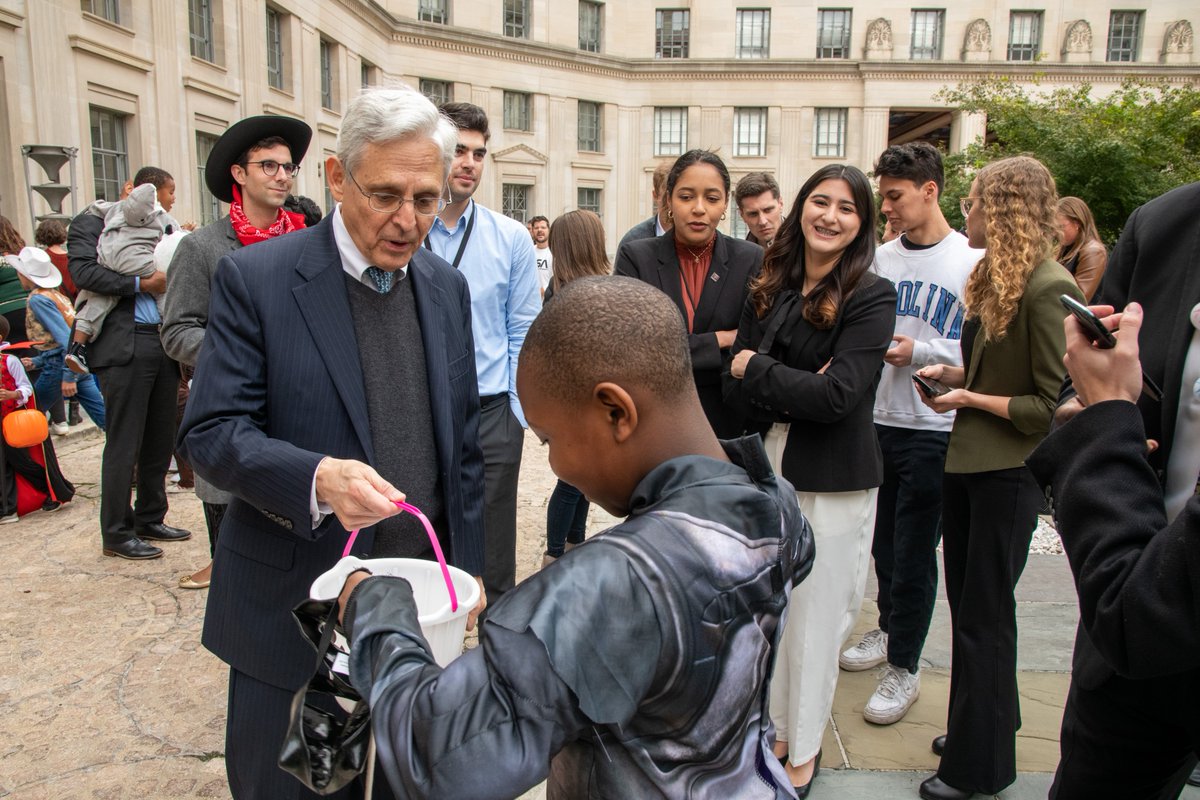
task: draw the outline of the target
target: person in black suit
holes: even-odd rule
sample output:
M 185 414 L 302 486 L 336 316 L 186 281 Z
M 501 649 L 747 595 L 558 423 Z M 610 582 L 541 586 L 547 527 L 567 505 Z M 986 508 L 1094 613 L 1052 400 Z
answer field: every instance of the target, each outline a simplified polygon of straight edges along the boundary
M 237 800 L 315 797 L 276 765 L 294 695 L 310 678 L 314 654 L 289 612 L 307 596 L 313 579 L 339 560 L 351 529 L 361 529 L 351 553 L 363 557 L 431 557 L 432 546 L 415 517 L 399 515 L 393 501 L 406 499 L 428 515 L 451 562 L 476 577 L 483 572 L 483 462 L 478 435 L 480 412 L 466 278 L 420 245 L 440 208 L 458 132 L 425 97 L 406 87 L 365 91 L 347 109 L 336 150 L 324 167 L 337 208 L 317 226 L 235 251 L 221 258 L 213 280 L 208 324 L 180 437 L 180 447 L 198 474 L 232 495 L 217 542 L 202 643 L 230 666 L 226 756 L 231 792 Z M 361 786 L 338 797 L 361 797 Z
M 674 162 L 670 161 L 662 161 L 656 167 L 652 175 L 651 206 L 655 213 L 651 217 L 636 224 L 625 233 L 619 243 L 619 247 L 624 245 L 628 242 L 657 237 L 671 228 L 670 224 L 665 189 L 666 179 Z
M 160 340 L 161 316 L 154 296 L 165 292 L 166 276 L 161 270 L 146 278 L 123 275 L 99 265 L 97 247 L 105 216 L 86 209 L 73 220 L 68 231 L 68 268 L 77 288 L 120 298 L 107 318 L 102 332 L 89 345 L 88 365 L 100 386 L 106 409 L 106 436 L 101 469 L 100 522 L 103 554 L 134 560 L 159 558 L 164 552 L 147 541 L 182 541 L 191 537 L 189 531 L 163 524 L 168 508 L 165 481 L 175 438 L 179 367 L 164 351 Z M 141 184 L 154 181 L 164 171 L 144 166 L 122 190 L 122 197 Z M 136 468 L 136 506 L 130 503 Z
M 743 416 L 722 401 L 721 372 L 726 367 L 750 281 L 758 274 L 764 253 L 760 246 L 726 236 L 717 230 L 718 223 L 725 218 L 731 183 L 726 166 L 714 152 L 696 149 L 679 156 L 668 175 L 665 186 L 673 228 L 657 238 L 627 242 L 618 249 L 614 274 L 636 278 L 659 288 L 675 301 L 687 325 L 694 378 L 707 419 L 719 438 L 733 438 L 744 432 Z
M 817 561 L 809 578 L 793 592 L 771 687 L 770 711 L 777 730 L 776 750 L 801 798 L 807 796 L 819 766 L 820 745 L 836 687 L 839 651 L 857 619 L 865 591 L 878 489 L 883 480 L 883 460 L 873 421 L 875 396 L 895 325 L 896 291 L 892 283 L 870 271 L 874 256 L 874 205 L 872 188 L 863 172 L 851 166 L 831 165 L 816 171 L 805 183 L 780 228 L 744 308 L 724 385 L 726 399 L 758 424 L 775 471 L 795 485 L 802 509 L 814 528 Z
M 1192 510 L 1190 542 L 1196 542 L 1193 495 L 1200 459 L 1195 426 L 1200 410 L 1195 384 L 1200 377 L 1200 235 L 1194 211 L 1200 203 L 1200 181 L 1173 190 L 1133 211 L 1112 253 L 1095 302 L 1116 309 L 1136 301 L 1144 310 L 1138 355 L 1143 373 L 1163 389 L 1162 401 L 1136 397 L 1142 431 L 1139 438 L 1150 441 L 1145 467 L 1157 482 L 1158 493 L 1141 503 L 1124 489 L 1145 476 L 1127 477 L 1131 467 L 1091 491 L 1093 501 L 1118 500 L 1121 513 L 1141 511 L 1140 527 L 1120 529 L 1121 539 L 1104 545 L 1128 547 L 1123 556 L 1126 565 L 1140 565 L 1118 598 L 1140 592 L 1150 610 L 1149 582 L 1155 581 L 1180 602 L 1187 596 L 1182 570 L 1194 586 L 1200 570 L 1194 548 L 1185 558 L 1186 541 L 1163 532 L 1148 538 L 1168 521 L 1176 525 Z M 1090 625 L 1083 582 L 1109 581 L 1122 562 L 1115 553 L 1109 560 L 1094 557 L 1079 574 L 1083 619 L 1076 636 L 1071 683 L 1060 735 L 1061 758 L 1050 797 L 1062 800 L 1078 797 L 1175 797 L 1195 758 L 1196 739 L 1184 736 L 1187 728 L 1197 706 L 1194 687 L 1198 678 L 1195 612 L 1174 607 L 1170 633 L 1153 642 L 1124 639 L 1106 614 Z M 1072 463 L 1070 474 L 1043 471 L 1045 482 L 1054 484 L 1055 507 L 1060 526 L 1071 525 L 1059 487 L 1080 474 Z M 1113 413 L 1127 426 L 1131 408 L 1114 412 L 1088 408 L 1091 422 L 1085 426 L 1065 425 L 1060 443 L 1069 442 Z M 1060 425 L 1081 412 L 1071 372 L 1055 421 Z M 1114 432 L 1106 430 L 1087 446 L 1097 457 L 1112 452 Z M 1070 536 L 1085 534 L 1076 522 L 1077 535 L 1063 530 L 1064 545 L 1071 554 Z M 1098 547 L 1089 536 L 1080 548 Z M 1164 573 L 1151 576 L 1144 571 L 1153 566 Z M 1090 571 L 1098 564 L 1107 564 L 1100 573 Z M 1135 550 L 1145 545 L 1145 553 L 1138 559 Z

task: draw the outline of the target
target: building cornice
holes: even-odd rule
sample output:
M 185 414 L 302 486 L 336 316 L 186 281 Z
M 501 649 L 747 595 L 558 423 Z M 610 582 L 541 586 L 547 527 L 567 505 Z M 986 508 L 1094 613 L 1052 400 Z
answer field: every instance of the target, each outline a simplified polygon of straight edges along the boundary
M 78 35 L 72 35 L 67 38 L 72 49 L 88 53 L 105 60 L 135 69 L 145 73 L 150 73 L 154 66 L 153 62 L 139 57 L 97 41 Z
M 15 10 L 0 7 L 0 26 L 12 29 L 17 29 L 23 27 L 25 23 L 25 15 Z
M 190 76 L 185 76 L 182 81 L 184 88 L 204 93 L 235 104 L 241 98 L 239 93 L 197 78 Z

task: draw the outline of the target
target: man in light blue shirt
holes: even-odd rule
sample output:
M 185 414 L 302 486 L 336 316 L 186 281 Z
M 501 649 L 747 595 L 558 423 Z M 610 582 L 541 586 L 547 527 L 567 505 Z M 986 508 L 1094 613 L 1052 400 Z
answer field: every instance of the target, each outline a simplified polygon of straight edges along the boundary
M 493 602 L 515 585 L 516 502 L 525 420 L 516 391 L 517 362 L 527 330 L 541 308 L 535 250 L 529 233 L 522 223 L 486 208 L 471 200 L 482 178 L 489 136 L 488 119 L 482 108 L 468 103 L 445 103 L 440 110 L 457 126 L 459 136 L 448 184 L 451 201 L 434 221 L 424 245 L 462 272 L 470 287 L 472 324 L 481 408 L 480 437 L 485 463 L 485 549 L 484 582 L 489 602 Z

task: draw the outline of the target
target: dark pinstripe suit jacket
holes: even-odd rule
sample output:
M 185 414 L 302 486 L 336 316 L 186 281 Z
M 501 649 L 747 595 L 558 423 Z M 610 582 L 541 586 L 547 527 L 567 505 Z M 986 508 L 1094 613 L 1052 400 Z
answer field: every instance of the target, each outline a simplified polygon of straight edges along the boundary
M 286 689 L 298 689 L 311 674 L 315 654 L 299 633 L 289 611 L 307 595 L 312 580 L 340 558 L 348 534 L 332 514 L 314 531 L 309 506 L 314 471 L 324 455 L 375 462 L 362 374 L 344 276 L 329 218 L 314 228 L 241 249 L 221 259 L 213 281 L 207 330 L 179 439 L 186 458 L 205 479 L 234 494 L 219 535 L 203 635 L 204 645 L 233 667 L 260 680 Z M 440 474 L 449 531 L 451 562 L 477 576 L 483 567 L 483 465 L 478 439 L 479 408 L 467 282 L 439 257 L 421 249 L 408 265 L 423 337 Z M 373 528 L 361 531 L 354 550 L 360 556 L 371 553 Z

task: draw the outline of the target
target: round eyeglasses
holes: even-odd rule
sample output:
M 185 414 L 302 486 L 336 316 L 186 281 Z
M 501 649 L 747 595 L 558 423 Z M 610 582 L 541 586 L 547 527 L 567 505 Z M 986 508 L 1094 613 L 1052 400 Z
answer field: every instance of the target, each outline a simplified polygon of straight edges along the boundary
M 300 165 L 295 163 L 281 163 L 274 160 L 261 160 L 259 161 L 250 161 L 246 162 L 247 166 L 251 164 L 256 164 L 260 166 L 264 174 L 269 177 L 275 176 L 281 167 L 288 178 L 294 178 L 298 173 L 300 169 Z
M 388 214 L 396 214 L 406 202 L 411 203 L 416 214 L 423 216 L 434 216 L 444 209 L 448 202 L 444 196 L 424 195 L 417 197 L 403 197 L 395 194 L 374 192 L 370 193 L 364 190 L 347 167 L 344 171 L 358 190 L 366 199 L 371 209 L 379 213 Z
M 982 198 L 976 197 L 965 197 L 960 199 L 960 211 L 964 217 L 968 216 L 973 208 L 978 204 L 982 204 Z

